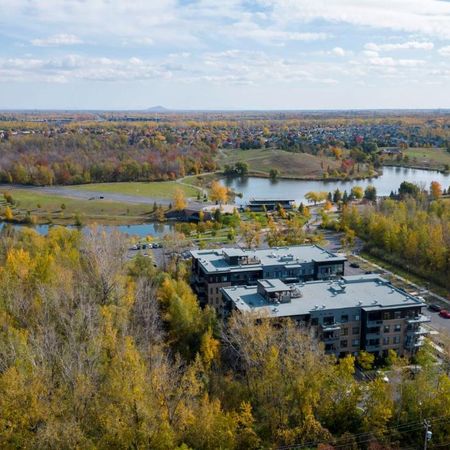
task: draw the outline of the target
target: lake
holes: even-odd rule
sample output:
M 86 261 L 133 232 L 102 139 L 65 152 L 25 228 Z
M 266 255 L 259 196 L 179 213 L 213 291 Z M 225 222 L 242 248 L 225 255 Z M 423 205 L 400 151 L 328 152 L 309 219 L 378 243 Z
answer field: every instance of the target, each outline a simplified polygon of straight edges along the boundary
M 250 177 L 242 178 L 228 178 L 222 179 L 225 185 L 237 192 L 242 193 L 242 198 L 236 197 L 236 204 L 241 205 L 246 204 L 249 199 L 261 197 L 293 199 L 298 205 L 301 201 L 306 203 L 305 194 L 311 191 L 333 191 L 339 188 L 340 190 L 349 192 L 353 186 L 360 186 L 364 188 L 370 185 L 375 185 L 378 196 L 385 196 L 389 195 L 391 191 L 397 191 L 402 181 L 407 181 L 425 186 L 427 189 L 432 181 L 438 181 L 446 190 L 450 185 L 450 174 L 445 174 L 435 171 L 397 167 L 384 167 L 382 175 L 377 178 L 360 180 L 344 181 L 337 181 L 317 180 L 313 181 L 280 179 L 275 181 L 265 178 Z
M 109 231 L 116 229 L 115 230 L 134 236 L 145 237 L 149 235 L 156 237 L 160 237 L 172 231 L 174 225 L 171 223 L 146 223 L 144 224 L 125 225 L 107 226 L 102 227 Z M 26 226 L 33 229 L 39 233 L 45 235 L 47 234 L 49 229 L 52 225 L 42 224 L 44 225 L 29 225 L 13 224 L 12 226 L 18 229 Z M 0 231 L 4 226 L 8 225 L 4 223 L 0 223 Z M 74 228 L 76 227 L 68 225 L 68 228 Z

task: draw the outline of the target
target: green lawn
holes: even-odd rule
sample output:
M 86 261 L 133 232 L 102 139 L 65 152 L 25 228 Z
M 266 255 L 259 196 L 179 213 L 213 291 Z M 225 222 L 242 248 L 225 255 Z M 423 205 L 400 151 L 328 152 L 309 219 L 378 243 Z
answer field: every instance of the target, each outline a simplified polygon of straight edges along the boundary
M 403 154 L 409 158 L 409 160 L 406 165 L 443 170 L 445 165 L 450 165 L 450 153 L 441 148 L 410 148 L 403 150 Z M 397 161 L 397 157 L 395 155 L 391 157 L 387 156 L 386 155 L 385 160 L 390 163 L 404 165 L 406 161 L 402 160 L 399 164 Z
M 408 157 L 412 159 L 416 158 L 419 163 L 423 162 L 427 163 L 448 164 L 450 165 L 450 153 L 444 149 L 440 148 L 410 148 L 405 151 L 405 153 Z
M 198 191 L 193 187 L 172 181 L 168 181 L 166 182 L 129 182 L 107 183 L 97 183 L 73 186 L 68 187 L 68 189 L 89 191 L 96 192 L 109 193 L 148 197 L 158 199 L 169 199 L 173 197 L 174 193 L 177 188 L 183 190 L 188 197 L 196 197 Z
M 11 188 L 7 190 L 12 194 L 15 203 L 13 210 L 15 217 L 22 217 L 29 211 L 31 215 L 36 216 L 39 222 L 47 222 L 50 220 L 56 223 L 73 223 L 76 215 L 80 217 L 83 222 L 116 223 L 137 223 L 142 222 L 148 219 L 152 208 L 150 205 L 140 204 L 130 204 L 115 202 L 104 200 L 84 200 L 69 198 L 57 195 L 53 195 L 41 193 L 31 190 L 17 189 Z M 0 199 L 0 210 L 4 209 L 5 203 L 2 196 Z

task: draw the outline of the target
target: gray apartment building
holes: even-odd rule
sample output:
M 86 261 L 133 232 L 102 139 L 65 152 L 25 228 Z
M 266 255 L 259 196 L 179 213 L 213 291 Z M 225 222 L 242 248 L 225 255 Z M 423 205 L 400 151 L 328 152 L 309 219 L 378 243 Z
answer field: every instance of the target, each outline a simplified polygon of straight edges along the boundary
M 247 250 L 236 247 L 232 248 L 210 249 L 191 251 L 192 261 L 192 273 L 191 284 L 202 305 L 209 304 L 219 309 L 222 298 L 220 291 L 222 287 L 233 286 L 256 285 L 258 280 L 265 279 L 279 279 L 286 283 L 297 283 L 301 281 L 328 279 L 343 275 L 346 258 L 330 252 L 316 245 L 298 245 L 300 246 L 281 247 L 266 249 L 253 249 Z
M 386 280 L 375 274 L 367 275 L 345 276 L 338 280 L 326 281 L 322 280 L 302 282 L 289 285 L 278 279 L 263 279 L 258 281 L 256 286 L 232 286 L 221 288 L 223 300 L 219 314 L 226 318 L 234 309 L 241 312 L 254 312 L 270 319 L 290 318 L 299 324 L 309 327 L 324 344 L 326 352 L 338 356 L 357 353 L 362 349 L 379 356 L 385 356 L 390 348 L 400 355 L 411 355 L 422 345 L 424 337 L 429 331 L 422 325 L 430 320 L 422 314 L 422 309 L 425 305 L 420 299 L 396 288 Z

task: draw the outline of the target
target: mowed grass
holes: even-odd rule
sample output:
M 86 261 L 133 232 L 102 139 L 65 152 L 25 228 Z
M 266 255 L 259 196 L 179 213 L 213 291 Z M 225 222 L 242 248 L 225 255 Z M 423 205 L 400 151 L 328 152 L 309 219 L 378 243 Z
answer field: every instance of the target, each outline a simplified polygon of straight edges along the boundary
M 106 183 L 98 183 L 73 186 L 67 187 L 70 189 L 80 191 L 88 191 L 102 193 L 120 194 L 127 195 L 153 198 L 158 199 L 169 199 L 173 198 L 176 189 L 181 189 L 187 197 L 196 197 L 198 191 L 193 187 L 189 186 L 173 181 L 168 181 L 164 182 L 128 182 Z
M 114 224 L 125 223 L 137 223 L 142 222 L 148 219 L 152 206 L 143 204 L 133 204 L 114 202 L 106 200 L 85 200 L 69 198 L 63 196 L 40 193 L 34 190 L 18 189 L 11 188 L 7 190 L 13 197 L 15 204 L 13 208 L 14 215 L 18 217 L 23 216 L 28 212 L 37 218 L 39 222 L 44 222 L 53 221 L 56 223 L 72 223 L 77 215 L 84 223 L 94 222 Z M 5 205 L 3 198 L 1 198 L 2 209 Z
M 322 177 L 324 169 L 330 171 L 339 168 L 339 162 L 328 158 L 302 153 L 295 153 L 274 149 L 256 149 L 246 150 L 231 149 L 227 150 L 223 150 L 218 162 L 222 169 L 226 164 L 231 165 L 239 161 L 244 161 L 248 163 L 251 172 L 259 172 L 268 175 L 271 169 L 278 169 L 281 177 L 286 177 L 313 178 Z
M 450 153 L 445 150 L 447 149 L 437 148 L 408 148 L 404 153 L 411 159 L 413 163 L 417 161 L 418 164 L 443 165 L 447 164 L 450 165 Z

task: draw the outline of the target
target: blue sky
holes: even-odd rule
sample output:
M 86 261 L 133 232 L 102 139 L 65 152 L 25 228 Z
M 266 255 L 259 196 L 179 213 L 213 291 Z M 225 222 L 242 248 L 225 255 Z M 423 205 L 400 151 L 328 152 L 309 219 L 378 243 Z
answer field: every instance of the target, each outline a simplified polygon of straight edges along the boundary
M 106 0 L 0 0 L 0 108 L 87 109 L 142 109 L 155 105 L 186 109 L 337 109 L 360 108 L 450 108 L 450 2 L 442 0 Z

